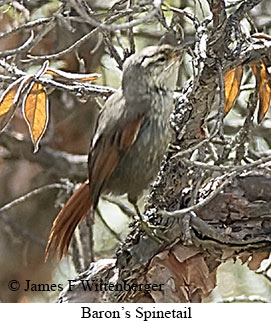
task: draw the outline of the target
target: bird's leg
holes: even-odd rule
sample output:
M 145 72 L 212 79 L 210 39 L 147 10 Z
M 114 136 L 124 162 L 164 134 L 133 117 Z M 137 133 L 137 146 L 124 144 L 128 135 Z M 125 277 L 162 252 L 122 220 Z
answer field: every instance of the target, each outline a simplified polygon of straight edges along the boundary
M 158 243 L 160 244 L 162 241 L 155 233 L 146 221 L 144 221 L 143 217 L 140 211 L 137 203 L 137 199 L 131 198 L 128 194 L 128 200 L 133 206 L 138 217 L 139 217 L 139 221 L 143 230 L 146 234 Z

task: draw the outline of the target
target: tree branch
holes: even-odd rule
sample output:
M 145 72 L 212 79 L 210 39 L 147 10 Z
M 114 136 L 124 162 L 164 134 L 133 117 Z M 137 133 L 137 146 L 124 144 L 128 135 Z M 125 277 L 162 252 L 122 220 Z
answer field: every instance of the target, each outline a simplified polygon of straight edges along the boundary
M 8 154 L 3 155 L 5 159 L 19 159 L 23 158 L 31 162 L 37 163 L 47 171 L 58 176 L 59 177 L 68 178 L 72 180 L 76 180 L 85 181 L 87 177 L 87 155 L 74 155 L 67 153 L 55 150 L 48 147 L 42 146 L 37 154 L 33 154 L 32 149 L 32 145 L 30 141 L 23 138 L 17 134 L 17 135 L 5 132 L 0 135 L 0 144 L 8 150 Z

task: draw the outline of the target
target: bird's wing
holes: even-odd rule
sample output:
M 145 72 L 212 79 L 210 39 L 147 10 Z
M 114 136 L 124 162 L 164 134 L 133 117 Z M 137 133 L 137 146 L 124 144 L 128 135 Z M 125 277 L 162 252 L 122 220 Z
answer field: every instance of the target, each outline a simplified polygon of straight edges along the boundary
M 110 107 L 106 107 L 104 113 L 99 120 L 100 123 L 103 129 L 99 129 L 99 124 L 98 126 L 92 144 L 89 155 L 89 171 L 90 195 L 95 209 L 98 202 L 101 192 L 107 181 L 119 163 L 121 159 L 129 149 L 135 141 L 143 122 L 144 116 L 142 113 L 137 115 L 136 114 L 125 111 L 125 108 L 119 112 L 113 109 L 121 106 L 125 102 L 116 101 L 116 106 L 111 100 Z M 117 95 L 115 100 L 118 100 Z

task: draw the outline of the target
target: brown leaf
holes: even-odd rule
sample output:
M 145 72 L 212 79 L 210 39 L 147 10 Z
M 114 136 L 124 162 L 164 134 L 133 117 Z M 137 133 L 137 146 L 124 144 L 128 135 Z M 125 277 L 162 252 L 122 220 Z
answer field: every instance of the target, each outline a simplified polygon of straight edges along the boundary
M 238 67 L 229 71 L 224 75 L 225 93 L 225 98 L 224 115 L 228 115 L 227 114 L 231 109 L 234 104 L 237 97 L 239 93 L 243 72 L 243 68 L 242 66 L 238 66 Z
M 248 260 L 251 255 L 252 254 L 247 251 L 244 252 L 238 257 L 241 261 L 243 265 L 244 264 L 248 261 Z
M 231 249 L 224 249 L 222 255 L 221 259 L 224 261 L 233 257 L 234 253 L 235 252 Z
M 249 262 L 248 267 L 252 270 L 256 270 L 260 268 L 261 263 L 263 260 L 268 258 L 270 253 L 268 252 L 257 252 L 252 255 L 252 259 Z
M 23 76 L 11 84 L 4 92 L 1 97 L 0 102 L 0 132 L 2 132 L 5 128 L 14 115 L 20 98 L 23 91 L 32 78 L 31 76 Z
M 256 79 L 257 87 L 259 90 L 259 102 L 258 119 L 258 123 L 260 123 L 263 119 L 267 112 L 270 105 L 271 93 L 271 78 L 267 68 L 263 60 L 261 60 L 257 63 L 250 64 L 252 70 L 254 74 Z
M 79 81 L 83 82 L 92 81 L 100 77 L 100 75 L 95 73 L 87 74 L 82 74 L 65 72 L 60 70 L 48 69 L 47 69 L 45 73 L 45 74 L 50 75 L 52 76 L 54 80 L 63 82 L 68 83 L 75 81 Z
M 200 252 L 199 248 L 193 247 L 179 246 L 172 249 L 172 252 L 176 258 L 179 262 L 183 262 L 190 258 L 191 258 L 197 254 L 201 253 Z
M 166 250 L 154 256 L 150 262 L 146 276 L 146 282 L 163 286 L 160 290 L 152 291 L 150 293 L 155 302 L 199 302 L 202 296 L 207 296 L 214 288 L 216 284 L 216 266 L 213 267 L 211 273 L 203 253 L 198 249 L 194 247 L 193 248 L 177 245 L 171 250 Z
M 30 87 L 23 103 L 23 111 L 24 117 L 28 125 L 32 141 L 34 145 L 34 153 L 38 151 L 38 146 L 41 139 L 46 129 L 48 122 L 49 115 L 48 112 L 48 99 L 45 91 L 42 85 L 38 83 L 33 83 Z

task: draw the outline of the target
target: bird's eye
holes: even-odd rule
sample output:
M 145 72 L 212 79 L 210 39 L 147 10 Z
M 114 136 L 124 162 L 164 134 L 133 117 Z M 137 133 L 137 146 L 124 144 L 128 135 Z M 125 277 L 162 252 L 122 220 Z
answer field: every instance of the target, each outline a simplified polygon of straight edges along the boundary
M 161 62 L 162 63 L 166 61 L 166 58 L 163 56 L 161 57 L 157 60 L 157 62 Z

